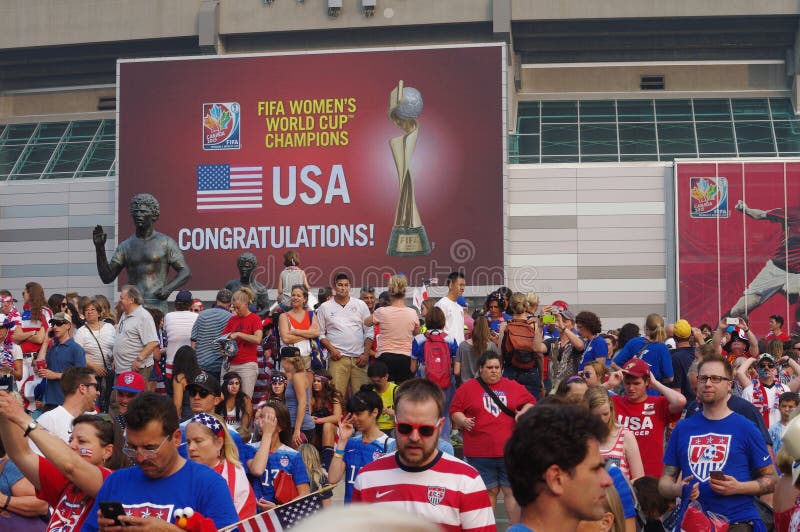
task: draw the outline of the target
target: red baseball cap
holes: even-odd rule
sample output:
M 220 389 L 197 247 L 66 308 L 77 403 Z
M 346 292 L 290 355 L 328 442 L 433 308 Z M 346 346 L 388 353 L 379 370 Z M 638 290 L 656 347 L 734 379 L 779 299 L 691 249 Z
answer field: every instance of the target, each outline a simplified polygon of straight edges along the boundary
M 128 371 L 122 373 L 117 376 L 115 385 L 112 389 L 136 393 L 140 393 L 145 391 L 146 385 L 144 378 L 139 373 L 132 371 Z
M 647 362 L 640 358 L 635 358 L 628 361 L 623 367 L 621 372 L 625 375 L 629 375 L 633 377 L 648 377 L 650 373 L 650 367 Z

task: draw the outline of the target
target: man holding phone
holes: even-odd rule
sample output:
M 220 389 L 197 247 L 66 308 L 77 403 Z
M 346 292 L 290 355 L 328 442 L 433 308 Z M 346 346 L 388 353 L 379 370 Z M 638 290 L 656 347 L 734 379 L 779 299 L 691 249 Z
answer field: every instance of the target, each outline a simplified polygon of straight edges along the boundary
M 680 495 L 684 484 L 692 483 L 691 499 L 698 499 L 704 510 L 725 516 L 730 523 L 730 532 L 765 530 L 753 498 L 774 491 L 776 479 L 770 455 L 763 438 L 753 423 L 731 410 L 727 405 L 733 378 L 732 366 L 723 356 L 714 354 L 705 358 L 698 366 L 698 398 L 703 404 L 702 412 L 678 423 L 671 435 L 664 458 L 665 467 L 659 482 L 659 491 L 664 497 L 673 498 Z

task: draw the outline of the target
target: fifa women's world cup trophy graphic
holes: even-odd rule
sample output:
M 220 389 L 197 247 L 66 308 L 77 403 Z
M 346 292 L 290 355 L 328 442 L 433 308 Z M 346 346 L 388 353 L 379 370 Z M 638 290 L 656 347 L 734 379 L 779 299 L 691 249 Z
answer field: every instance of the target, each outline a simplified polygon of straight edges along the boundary
M 399 182 L 400 193 L 393 226 L 387 250 L 388 256 L 419 256 L 431 253 L 431 248 L 415 201 L 413 185 L 410 169 L 410 164 L 416 144 L 419 128 L 417 119 L 423 110 L 422 96 L 417 89 L 403 86 L 402 79 L 389 95 L 388 118 L 396 125 L 404 131 L 403 135 L 392 138 L 389 142 L 396 166 Z

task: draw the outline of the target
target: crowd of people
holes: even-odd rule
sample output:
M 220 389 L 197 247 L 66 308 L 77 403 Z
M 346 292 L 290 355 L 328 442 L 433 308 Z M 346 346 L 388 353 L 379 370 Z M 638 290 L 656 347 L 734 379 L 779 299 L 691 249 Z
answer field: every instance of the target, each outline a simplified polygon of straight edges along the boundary
M 669 324 L 658 314 L 604 333 L 599 316 L 588 310 L 573 312 L 565 300 L 544 304 L 537 295 L 498 288 L 472 309 L 464 296 L 466 278 L 460 271 L 447 276 L 447 294 L 410 308 L 407 278 L 393 274 L 383 294 L 366 287 L 354 298 L 349 276 L 338 273 L 312 309 L 309 305 L 309 285 L 296 252 L 289 252 L 279 282 L 275 313 L 261 316 L 250 288 L 221 289 L 208 307 L 185 289 L 177 293 L 172 312 L 146 308 L 137 286 L 124 285 L 114 305 L 103 296 L 45 294 L 40 283 L 26 283 L 21 306 L 10 291 L 0 289 L 0 521 L 13 518 L 22 530 L 117 531 L 124 524 L 156 529 L 188 507 L 219 529 L 342 481 L 345 501 L 375 504 L 410 512 L 445 530 L 496 530 L 495 509 L 501 499 L 513 532 L 560 530 L 671 530 L 690 499 L 703 515 L 723 515 L 732 530 L 800 530 L 800 422 L 792 422 L 800 403 L 800 336 L 785 333 L 781 316 L 770 317 L 768 335 L 757 339 L 747 318 L 724 316 L 713 326 L 680 320 Z M 100 502 L 121 502 L 126 515 L 110 518 Z M 332 490 L 323 490 L 323 505 L 330 505 Z

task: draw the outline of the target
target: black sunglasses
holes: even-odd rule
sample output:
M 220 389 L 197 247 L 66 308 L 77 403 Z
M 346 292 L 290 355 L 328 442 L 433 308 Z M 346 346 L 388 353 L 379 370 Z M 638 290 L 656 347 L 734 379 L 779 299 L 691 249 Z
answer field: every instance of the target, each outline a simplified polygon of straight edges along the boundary
M 192 388 L 189 392 L 190 397 L 198 396 L 199 394 L 200 398 L 204 398 L 208 397 L 211 393 L 207 390 L 203 389 Z
M 66 324 L 68 322 L 64 321 L 56 320 L 51 320 L 50 322 L 51 326 L 62 326 Z
M 775 364 L 771 363 L 766 363 L 768 364 L 761 364 L 758 366 L 762 369 L 773 369 L 775 368 Z
M 411 434 L 415 428 L 419 433 L 421 437 L 429 437 L 433 435 L 436 429 L 436 425 L 419 424 L 403 423 L 397 423 L 396 428 L 397 432 L 402 435 L 406 436 Z

